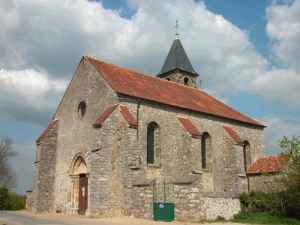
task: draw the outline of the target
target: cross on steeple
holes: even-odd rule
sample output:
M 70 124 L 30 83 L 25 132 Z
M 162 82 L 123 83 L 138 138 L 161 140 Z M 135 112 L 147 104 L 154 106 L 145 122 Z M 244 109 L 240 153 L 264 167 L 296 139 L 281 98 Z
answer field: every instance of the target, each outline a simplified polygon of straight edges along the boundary
M 175 39 L 179 39 L 179 31 L 178 33 L 179 25 L 178 20 L 176 20 L 175 29 Z

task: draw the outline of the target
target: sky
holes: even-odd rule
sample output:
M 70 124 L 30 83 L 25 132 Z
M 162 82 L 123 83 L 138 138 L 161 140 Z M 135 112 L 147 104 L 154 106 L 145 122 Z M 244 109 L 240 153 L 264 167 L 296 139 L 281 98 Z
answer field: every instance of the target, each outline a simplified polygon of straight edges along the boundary
M 278 141 L 283 136 L 300 136 L 300 103 L 299 99 L 300 87 L 300 0 L 197 0 L 155 0 L 151 1 L 143 0 L 39 0 L 1 0 L 0 5 L 0 97 L 0 137 L 10 137 L 14 142 L 13 146 L 18 155 L 10 160 L 18 178 L 17 192 L 21 193 L 32 188 L 33 163 L 35 159 L 35 140 L 47 125 L 57 106 L 80 60 L 83 55 L 92 55 L 104 61 L 130 68 L 152 75 L 159 72 L 175 36 L 175 20 L 179 21 L 180 39 L 194 67 L 200 75 L 201 88 L 233 107 L 265 124 L 265 154 L 275 154 L 279 152 Z

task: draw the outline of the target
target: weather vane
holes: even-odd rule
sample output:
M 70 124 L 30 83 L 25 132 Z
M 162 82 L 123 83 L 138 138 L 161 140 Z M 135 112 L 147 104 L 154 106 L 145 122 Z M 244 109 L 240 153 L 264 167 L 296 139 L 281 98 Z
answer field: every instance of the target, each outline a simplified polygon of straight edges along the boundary
M 175 29 L 175 38 L 178 39 L 179 39 L 179 32 L 178 31 L 179 27 L 178 20 L 176 20 Z

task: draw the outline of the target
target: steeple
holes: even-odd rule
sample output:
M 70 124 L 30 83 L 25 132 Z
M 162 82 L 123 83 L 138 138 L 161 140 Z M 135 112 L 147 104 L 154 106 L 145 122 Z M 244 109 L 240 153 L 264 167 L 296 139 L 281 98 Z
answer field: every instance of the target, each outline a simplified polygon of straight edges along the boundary
M 195 71 L 183 47 L 179 38 L 178 37 L 178 33 L 176 30 L 176 39 L 174 40 L 166 59 L 160 72 L 157 76 L 160 78 L 166 79 L 168 80 L 177 82 L 183 84 L 194 87 L 197 87 L 197 83 L 196 81 L 198 76 L 199 76 Z

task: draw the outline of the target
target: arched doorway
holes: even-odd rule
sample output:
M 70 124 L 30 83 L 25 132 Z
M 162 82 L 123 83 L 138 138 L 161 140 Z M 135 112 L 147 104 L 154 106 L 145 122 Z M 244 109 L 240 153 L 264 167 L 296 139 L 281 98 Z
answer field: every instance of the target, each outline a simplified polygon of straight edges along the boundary
M 73 207 L 78 213 L 79 214 L 85 214 L 86 211 L 88 206 L 88 172 L 86 164 L 84 159 L 80 156 L 79 156 L 77 157 L 76 157 L 72 164 L 71 175 L 73 185 L 72 186 L 72 199 Z

